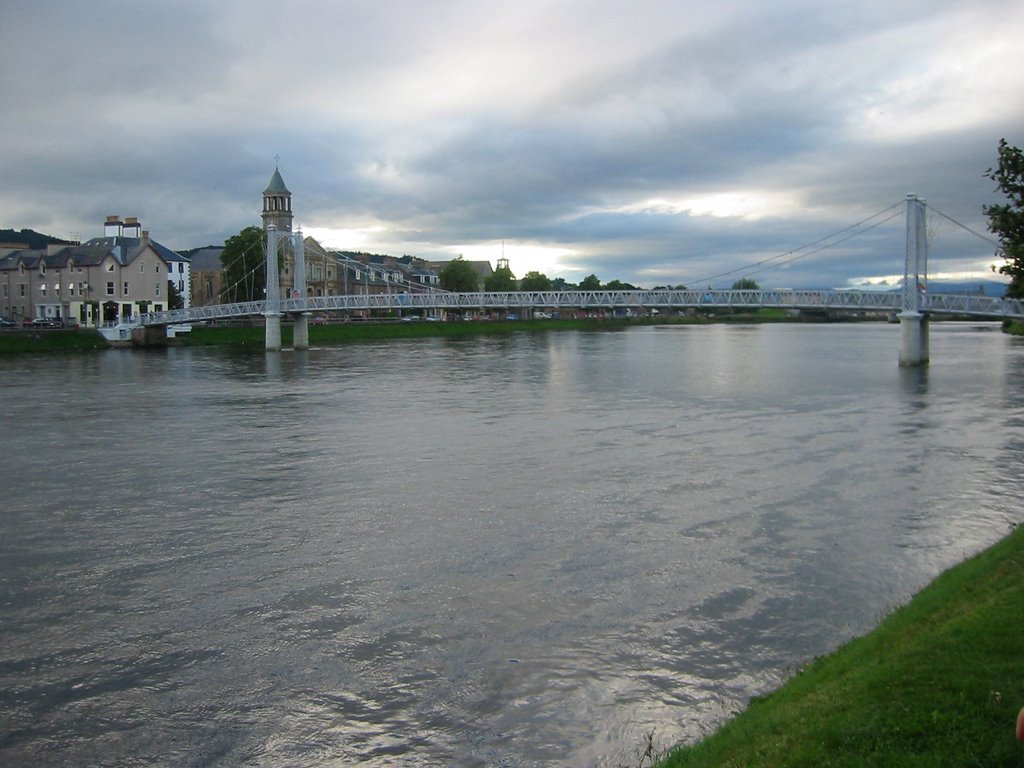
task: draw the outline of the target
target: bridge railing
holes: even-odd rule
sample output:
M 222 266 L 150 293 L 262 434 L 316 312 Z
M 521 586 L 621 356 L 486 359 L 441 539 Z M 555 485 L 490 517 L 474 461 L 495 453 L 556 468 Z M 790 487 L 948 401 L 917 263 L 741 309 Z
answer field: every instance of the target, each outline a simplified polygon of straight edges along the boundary
M 281 312 L 287 314 L 344 311 L 488 310 L 557 309 L 648 309 L 669 310 L 712 308 L 776 308 L 800 310 L 842 310 L 892 313 L 901 310 L 901 292 L 775 289 L 771 290 L 663 290 L 594 290 L 491 292 L 456 293 L 452 292 L 355 294 L 287 299 L 280 301 Z M 979 317 L 1024 319 L 1024 304 L 1021 300 L 965 295 L 922 293 L 921 311 L 935 314 Z M 266 313 L 266 302 L 252 301 L 144 314 L 139 318 L 144 325 L 172 325 L 262 315 Z

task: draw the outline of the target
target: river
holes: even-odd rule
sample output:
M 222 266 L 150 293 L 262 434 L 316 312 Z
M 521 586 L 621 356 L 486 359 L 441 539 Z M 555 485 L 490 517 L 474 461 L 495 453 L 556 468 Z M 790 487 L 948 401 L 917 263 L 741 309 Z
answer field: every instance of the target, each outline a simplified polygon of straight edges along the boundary
M 816 656 L 865 631 L 942 570 L 998 539 L 1024 517 L 1024 492 L 1016 476 L 1024 451 L 1024 345 L 989 323 L 933 324 L 930 368 L 898 368 L 898 326 L 885 324 L 672 326 L 359 344 L 276 353 L 183 348 L 0 358 L 3 478 L 0 503 L 0 763 L 14 766 L 616 766 L 629 764 L 651 729 L 659 746 L 696 738 Z

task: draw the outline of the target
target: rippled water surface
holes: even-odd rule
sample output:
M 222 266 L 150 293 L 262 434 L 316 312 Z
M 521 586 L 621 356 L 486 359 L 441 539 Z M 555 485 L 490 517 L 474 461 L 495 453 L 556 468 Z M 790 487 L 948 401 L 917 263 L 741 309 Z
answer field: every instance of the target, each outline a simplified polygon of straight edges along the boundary
M 274 354 L 185 349 L 0 359 L 3 474 L 0 494 L 0 763 L 11 765 L 613 766 L 628 763 L 650 729 L 660 745 L 695 737 L 814 656 L 865 630 L 939 571 L 993 541 L 1022 519 L 1022 489 L 1011 471 L 1024 455 L 1024 345 L 990 325 L 933 325 L 931 369 L 903 371 L 897 367 L 898 325 L 673 327 L 353 345 Z

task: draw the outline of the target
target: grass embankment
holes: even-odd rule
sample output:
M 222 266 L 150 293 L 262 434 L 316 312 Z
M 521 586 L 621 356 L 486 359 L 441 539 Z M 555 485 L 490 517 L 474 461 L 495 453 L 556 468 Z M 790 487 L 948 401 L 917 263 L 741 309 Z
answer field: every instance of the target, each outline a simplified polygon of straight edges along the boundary
M 613 330 L 642 325 L 691 324 L 706 324 L 718 322 L 780 322 L 794 319 L 782 312 L 770 309 L 750 313 L 715 317 L 629 318 L 591 318 L 502 321 L 398 322 L 353 322 L 309 326 L 309 340 L 311 345 L 326 345 L 351 342 L 434 337 L 467 337 L 529 331 L 577 330 Z M 265 328 L 260 325 L 251 327 L 209 326 L 195 326 L 191 332 L 181 337 L 183 343 L 192 346 L 229 345 L 242 346 L 264 346 Z M 292 342 L 292 325 L 282 324 L 282 345 L 288 347 Z
M 1024 701 L 1024 525 L 991 548 L 943 574 L 905 606 L 889 616 L 875 631 L 810 664 L 778 691 L 752 701 L 748 709 L 701 742 L 669 754 L 660 764 L 661 768 L 813 766 L 988 766 L 1024 766 L 1024 746 L 1015 740 L 1014 723 Z
M 622 328 L 629 323 L 625 320 L 548 320 L 542 321 L 419 322 L 409 323 L 387 322 L 356 322 L 309 326 L 309 340 L 311 345 L 326 345 L 362 341 L 435 337 L 464 337 L 491 334 L 500 334 L 516 331 L 565 329 Z M 261 325 L 250 327 L 210 326 L 194 326 L 192 331 L 181 336 L 184 344 L 191 346 L 229 345 L 244 346 L 263 346 L 265 342 L 265 328 Z M 281 324 L 282 345 L 290 346 L 292 342 L 292 325 Z
M 362 341 L 435 337 L 463 337 L 504 334 L 512 332 L 567 330 L 612 330 L 641 325 L 791 322 L 797 320 L 781 310 L 764 308 L 755 312 L 681 317 L 603 318 L 500 321 L 471 321 L 432 322 L 360 321 L 309 326 L 310 345 L 328 345 Z M 105 349 L 112 346 L 94 331 L 41 331 L 18 330 L 0 333 L 0 353 L 41 352 L 75 349 Z M 265 330 L 263 326 L 195 325 L 191 332 L 177 337 L 174 343 L 192 346 L 210 346 L 265 347 Z M 292 343 L 292 325 L 284 322 L 281 329 L 283 346 L 290 347 Z
M 0 332 L 0 354 L 9 353 L 30 353 L 106 349 L 110 348 L 110 344 L 96 331 L 84 330 L 21 330 Z
M 1004 323 L 1003 330 L 1007 333 L 1013 335 L 1024 336 L 1024 322 L 1020 321 L 1009 321 Z

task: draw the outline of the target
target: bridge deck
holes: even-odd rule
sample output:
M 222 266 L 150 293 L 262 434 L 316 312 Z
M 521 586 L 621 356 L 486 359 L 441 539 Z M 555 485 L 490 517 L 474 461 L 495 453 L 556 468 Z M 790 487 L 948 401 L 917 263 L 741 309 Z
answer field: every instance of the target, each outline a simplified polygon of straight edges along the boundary
M 444 291 L 315 297 L 282 300 L 276 310 L 286 314 L 326 311 L 391 310 L 464 310 L 655 309 L 669 311 L 695 308 L 829 310 L 880 312 L 900 312 L 902 295 L 898 292 L 814 290 L 667 290 L 473 292 L 457 293 Z M 1021 300 L 950 294 L 927 294 L 921 296 L 921 310 L 930 314 L 967 316 L 982 319 L 1024 319 L 1024 304 Z M 145 314 L 140 317 L 141 325 L 167 325 L 262 315 L 275 310 L 263 301 L 205 306 Z

